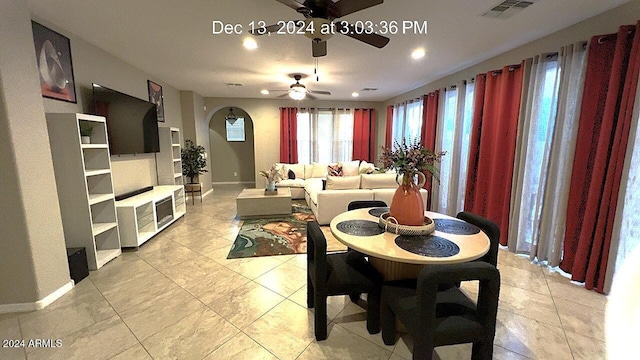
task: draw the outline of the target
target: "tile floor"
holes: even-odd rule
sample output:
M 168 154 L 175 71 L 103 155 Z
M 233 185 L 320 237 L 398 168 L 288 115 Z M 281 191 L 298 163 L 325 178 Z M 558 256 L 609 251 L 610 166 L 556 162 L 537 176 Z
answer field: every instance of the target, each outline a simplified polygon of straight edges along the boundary
M 202 204 L 188 205 L 187 215 L 136 251 L 128 251 L 82 281 L 70 292 L 44 310 L 30 313 L 0 315 L 0 339 L 62 339 L 61 348 L 0 349 L 0 359 L 292 359 L 410 359 L 411 339 L 404 335 L 395 346 L 384 346 L 379 334 L 370 336 L 365 329 L 365 311 L 349 301 L 348 297 L 332 297 L 329 306 L 329 339 L 316 343 L 313 334 L 313 312 L 306 308 L 306 255 L 280 256 L 227 260 L 226 255 L 241 223 L 235 216 L 235 197 L 241 189 L 236 186 L 220 186 Z M 564 277 L 501 249 L 499 256 L 502 285 L 494 354 L 494 359 L 604 359 L 604 314 L 607 298 L 572 283 Z M 470 359 L 470 346 L 439 347 L 437 353 L 441 359 Z

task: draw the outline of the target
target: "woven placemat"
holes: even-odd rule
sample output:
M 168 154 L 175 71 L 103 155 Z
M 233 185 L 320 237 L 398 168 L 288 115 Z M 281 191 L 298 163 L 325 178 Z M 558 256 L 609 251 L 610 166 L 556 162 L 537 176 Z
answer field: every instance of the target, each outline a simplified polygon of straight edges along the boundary
M 337 229 L 342 232 L 349 235 L 360 236 L 374 236 L 379 235 L 385 232 L 384 230 L 379 227 L 377 222 L 370 221 L 366 220 L 348 220 L 338 223 L 336 226 Z
M 399 247 L 407 251 L 420 255 L 431 257 L 450 257 L 459 253 L 460 249 L 458 245 L 442 237 L 432 235 L 420 236 L 406 236 L 403 235 L 396 237 L 395 242 Z

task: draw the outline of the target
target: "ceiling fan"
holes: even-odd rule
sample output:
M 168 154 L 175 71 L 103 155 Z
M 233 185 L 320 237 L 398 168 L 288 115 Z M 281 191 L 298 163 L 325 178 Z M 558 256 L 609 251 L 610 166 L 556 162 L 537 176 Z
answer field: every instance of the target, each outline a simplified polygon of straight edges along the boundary
M 290 85 L 290 88 L 287 90 L 267 90 L 270 92 L 287 92 L 284 94 L 277 97 L 284 97 L 288 96 L 295 100 L 301 100 L 307 97 L 313 100 L 317 99 L 316 95 L 331 95 L 331 92 L 327 91 L 311 90 L 307 89 L 305 85 L 300 83 L 301 79 L 306 77 L 306 75 L 300 74 L 290 74 L 289 76 L 295 79 L 295 83 Z
M 305 21 L 281 21 L 277 24 L 258 28 L 251 31 L 252 34 L 258 36 L 273 33 L 287 29 L 286 33 L 290 33 L 291 25 L 299 30 L 303 29 L 305 36 L 312 38 L 312 51 L 313 57 L 327 56 L 327 40 L 335 34 L 342 34 L 376 47 L 381 48 L 387 45 L 390 39 L 363 29 L 355 25 L 342 21 L 335 22 L 333 30 L 323 33 L 321 29 L 323 24 L 329 27 L 334 20 L 358 11 L 381 4 L 384 0 L 306 0 L 302 3 L 294 0 L 275 0 L 295 10 L 305 17 Z M 312 27 L 314 32 L 308 31 Z

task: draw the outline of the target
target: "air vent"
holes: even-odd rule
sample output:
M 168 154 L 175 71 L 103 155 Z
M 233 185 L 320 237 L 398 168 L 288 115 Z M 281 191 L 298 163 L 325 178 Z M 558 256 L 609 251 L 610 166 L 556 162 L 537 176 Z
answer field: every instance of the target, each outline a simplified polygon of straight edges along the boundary
M 506 19 L 510 18 L 524 9 L 534 4 L 535 0 L 524 1 L 520 0 L 505 0 L 482 15 L 482 16 L 491 18 Z
M 226 83 L 227 86 L 232 87 L 243 87 L 244 85 L 240 83 Z
M 376 91 L 379 89 L 375 88 L 364 88 L 360 91 L 364 92 L 371 91 Z

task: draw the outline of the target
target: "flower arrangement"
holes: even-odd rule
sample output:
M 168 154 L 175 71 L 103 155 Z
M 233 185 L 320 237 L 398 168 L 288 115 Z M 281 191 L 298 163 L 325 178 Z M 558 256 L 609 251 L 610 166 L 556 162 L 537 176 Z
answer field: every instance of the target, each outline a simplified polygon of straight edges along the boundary
M 403 141 L 401 145 L 397 140 L 392 148 L 384 148 L 380 158 L 386 168 L 393 168 L 399 173 L 405 175 L 413 175 L 418 172 L 428 173 L 439 182 L 439 169 L 434 165 L 440 162 L 442 157 L 447 152 L 441 152 L 435 153 L 422 145 L 417 139 L 408 144 Z
M 259 171 L 260 175 L 266 178 L 268 182 L 273 182 L 283 180 L 282 175 L 279 168 L 275 164 L 273 164 L 268 171 L 263 170 Z

